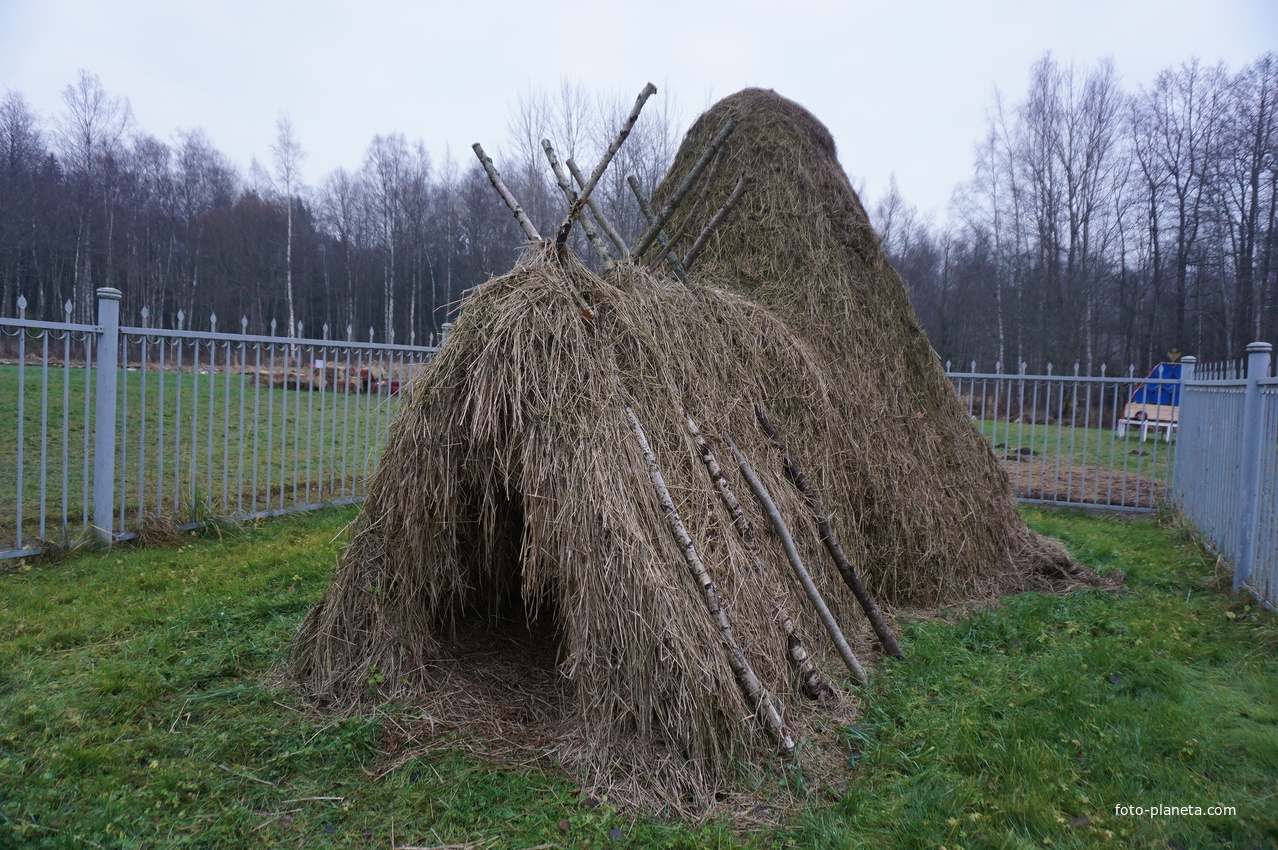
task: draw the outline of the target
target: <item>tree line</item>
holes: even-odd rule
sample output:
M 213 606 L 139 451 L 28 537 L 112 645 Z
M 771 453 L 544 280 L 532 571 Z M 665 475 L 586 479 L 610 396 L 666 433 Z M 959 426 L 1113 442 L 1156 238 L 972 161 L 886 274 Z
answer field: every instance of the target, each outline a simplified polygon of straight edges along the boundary
M 1022 363 L 1095 373 L 1101 364 L 1146 367 L 1177 352 L 1210 360 L 1241 357 L 1248 342 L 1278 338 L 1278 111 L 1278 56 L 1270 52 L 1237 71 L 1192 60 L 1159 73 L 1150 85 L 1124 91 L 1111 60 L 1083 70 L 1046 56 L 1032 67 L 1026 97 L 1013 105 L 996 95 L 988 116 L 987 134 L 977 147 L 973 176 L 955 192 L 948 224 L 936 225 L 907 203 L 893 185 L 872 212 L 893 261 L 909 285 L 916 309 L 942 359 L 1014 370 Z
M 349 325 L 354 338 L 425 344 L 436 338 L 467 289 L 513 266 L 524 237 L 475 159 L 461 165 L 449 155 L 436 167 L 425 144 L 394 133 L 374 136 L 358 169 L 339 168 L 312 185 L 305 181 L 305 149 L 287 116 L 281 115 L 266 165 L 254 160 L 246 174 L 237 170 L 200 129 L 180 131 L 168 142 L 136 129 L 127 100 L 108 94 L 95 74 L 84 72 L 63 93 L 63 111 L 43 122 L 18 92 L 7 92 L 0 106 L 0 315 L 17 315 L 17 297 L 26 297 L 28 318 L 62 319 L 69 300 L 75 321 L 92 321 L 95 288 L 108 285 L 123 291 L 123 321 L 137 323 L 144 306 L 151 326 L 207 329 L 214 316 L 219 330 L 238 332 L 242 316 L 250 333 L 296 334 L 344 339 Z M 497 164 L 541 231 L 551 233 L 567 209 L 559 188 L 550 182 L 540 139 L 554 138 L 561 158 L 574 157 L 589 171 L 631 104 L 565 83 L 558 92 L 528 91 L 510 110 L 510 138 Z M 650 188 L 664 174 L 676 147 L 669 101 L 664 108 L 646 111 L 611 174 L 635 174 Z M 631 238 L 641 229 L 636 204 L 618 177 L 594 192 L 621 232 Z
M 1046 56 L 1032 67 L 1025 97 L 1012 104 L 996 93 L 969 180 L 957 188 L 945 223 L 921 215 L 893 185 L 869 210 L 890 257 L 907 283 L 917 312 L 941 358 L 963 364 L 1098 369 L 1101 363 L 1147 366 L 1176 351 L 1211 359 L 1240 356 L 1250 340 L 1278 338 L 1278 56 L 1270 52 L 1237 71 L 1192 60 L 1162 72 L 1148 85 L 1125 91 L 1111 60 L 1083 70 Z M 12 90 L 0 102 L 0 314 L 15 315 L 18 295 L 27 297 L 27 315 L 57 319 L 70 299 L 75 320 L 91 320 L 95 287 L 114 286 L 124 293 L 123 316 L 134 322 L 145 305 L 153 325 L 205 328 L 216 314 L 220 329 L 266 332 L 275 319 L 278 334 L 328 335 L 424 343 L 436 337 L 467 289 L 512 266 L 524 237 L 474 160 L 433 162 L 425 144 L 394 133 L 374 136 L 360 165 L 306 182 L 304 142 L 282 115 L 267 160 L 241 172 L 196 128 L 162 140 L 136 129 L 127 101 L 107 93 L 96 76 L 83 72 L 64 92 L 62 112 L 44 121 Z M 498 168 L 541 232 L 552 232 L 566 207 L 546 165 L 540 139 L 551 138 L 561 160 L 572 157 L 588 172 L 631 104 L 566 82 L 557 90 L 528 90 L 512 106 Z M 640 213 L 624 179 L 633 172 L 651 189 L 665 172 L 677 147 L 676 107 L 668 97 L 650 105 L 594 196 L 627 239 L 641 231 Z

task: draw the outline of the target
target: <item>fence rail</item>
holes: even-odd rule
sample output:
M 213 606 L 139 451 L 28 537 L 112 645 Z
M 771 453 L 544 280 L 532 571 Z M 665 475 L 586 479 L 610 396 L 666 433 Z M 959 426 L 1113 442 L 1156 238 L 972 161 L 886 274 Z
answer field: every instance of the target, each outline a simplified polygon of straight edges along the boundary
M 184 328 L 151 328 L 144 309 L 138 326 L 120 326 L 118 290 L 98 290 L 98 324 L 73 323 L 70 301 L 63 322 L 27 320 L 21 298 L 18 318 L 0 318 L 0 460 L 0 559 L 37 554 L 52 546 L 68 548 L 95 537 L 111 541 L 166 528 L 295 512 L 363 498 L 402 388 L 438 348 L 367 341 L 329 339 L 327 325 L 318 339 L 276 334 L 250 335 L 244 318 L 237 333 L 220 332 L 214 315 L 207 331 Z M 1185 357 L 1180 379 L 1154 378 L 1177 395 L 1180 404 L 1132 412 L 1133 392 L 1151 379 L 1127 375 L 1053 374 L 995 371 L 946 371 L 974 424 L 1002 459 L 1015 494 L 1023 501 L 1140 511 L 1175 502 L 1212 547 L 1235 563 L 1235 583 L 1271 606 L 1278 604 L 1278 379 L 1270 378 L 1271 345 L 1253 342 L 1246 360 L 1203 365 Z
M 0 477 L 0 558 L 38 554 L 49 546 L 70 547 L 91 538 L 126 539 L 151 529 L 198 524 L 211 518 L 242 519 L 293 512 L 363 498 L 365 479 L 374 468 L 402 387 L 438 349 L 385 343 L 355 341 L 349 327 L 344 340 L 303 338 L 300 323 L 292 336 L 249 334 L 246 319 L 240 319 L 239 334 L 219 332 L 215 316 L 206 332 L 186 328 L 166 329 L 148 327 L 145 308 L 138 326 L 119 326 L 118 291 L 99 290 L 97 325 L 0 318 L 0 458 L 13 459 L 15 470 Z
M 1151 428 L 1128 422 L 1122 414 L 1134 390 L 1147 380 L 1135 377 L 1130 367 L 1126 376 L 1095 375 L 1065 374 L 1026 374 L 1023 364 L 1019 372 L 977 372 L 974 363 L 968 372 L 952 371 L 947 363 L 947 373 L 975 426 L 988 439 L 995 454 L 1003 461 L 1010 482 L 1019 499 L 1031 502 L 1152 512 L 1164 497 L 1175 465 L 1177 443 L 1174 427 Z

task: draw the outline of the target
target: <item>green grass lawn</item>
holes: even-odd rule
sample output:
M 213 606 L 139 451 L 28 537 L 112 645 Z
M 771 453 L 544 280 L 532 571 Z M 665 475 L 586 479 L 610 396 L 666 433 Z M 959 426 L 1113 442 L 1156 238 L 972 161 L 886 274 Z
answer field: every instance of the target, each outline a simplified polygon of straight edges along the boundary
M 185 522 L 335 499 L 361 492 L 363 477 L 374 468 L 379 447 L 398 397 L 273 388 L 268 376 L 240 375 L 235 360 L 231 376 L 184 373 L 134 370 L 120 373 L 118 393 L 117 522 L 120 501 L 124 503 L 127 528 L 137 528 L 139 513 Z M 92 494 L 84 486 L 93 474 L 93 424 L 85 419 L 85 381 L 94 379 L 82 368 L 49 367 L 46 391 L 41 367 L 28 364 L 23 371 L 22 534 L 26 545 L 39 538 L 68 546 L 83 528 L 86 507 L 91 511 Z M 0 547 L 17 543 L 18 469 L 18 366 L 0 366 Z M 43 532 L 39 523 L 42 497 L 47 519 Z M 66 534 L 62 529 L 65 494 Z M 275 370 L 283 376 L 282 357 Z
M 328 583 L 350 507 L 265 522 L 171 545 L 87 553 L 0 576 L 0 847 L 374 847 L 484 844 L 493 847 L 1053 847 L 1271 847 L 1278 843 L 1278 623 L 1249 599 L 1217 589 L 1213 563 L 1196 548 L 1148 519 L 1121 520 L 1072 512 L 1028 510 L 1030 524 L 1065 541 L 1078 558 L 1100 570 L 1125 570 L 1127 591 L 1017 596 L 989 610 L 910 622 L 901 630 L 906 659 L 876 671 L 863 715 L 845 734 L 852 791 L 838 798 L 816 793 L 804 809 L 777 829 L 744 833 L 721 821 L 695 826 L 581 804 L 579 791 L 563 777 L 535 769 L 497 770 L 457 751 L 410 761 L 376 781 L 367 772 L 379 762 L 380 717 L 337 717 L 310 711 L 303 696 L 276 676 L 300 619 Z M 1119 817 L 1118 806 L 1234 806 L 1236 816 Z
M 1034 454 L 1024 458 L 1024 463 L 1053 470 L 1079 466 L 1167 483 L 1170 479 L 1175 442 L 1166 443 L 1161 435 L 1155 440 L 1152 430 L 1146 442 L 1141 442 L 1139 428 L 1129 429 L 1120 437 L 1112 429 L 1083 427 L 1066 424 L 1035 424 L 994 420 L 975 420 L 974 424 L 995 448 L 995 454 L 1002 457 L 1023 447 L 1031 450 Z

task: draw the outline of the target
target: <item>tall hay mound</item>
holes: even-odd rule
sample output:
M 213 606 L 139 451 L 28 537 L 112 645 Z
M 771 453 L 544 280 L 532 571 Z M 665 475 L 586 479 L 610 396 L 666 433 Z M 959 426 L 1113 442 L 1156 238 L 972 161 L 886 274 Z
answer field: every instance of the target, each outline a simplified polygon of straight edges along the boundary
M 682 521 L 716 586 L 743 654 L 796 740 L 830 737 L 822 727 L 848 721 L 856 705 L 845 690 L 829 702 L 807 699 L 796 686 L 787 656 L 785 613 L 834 686 L 845 677 L 828 635 L 794 578 L 781 544 L 726 447 L 731 437 L 773 496 L 820 593 L 854 645 L 867 647 L 870 629 L 821 543 L 810 507 L 785 476 L 779 455 L 756 422 L 755 404 L 767 411 L 823 502 L 850 558 L 894 603 L 926 605 L 1078 577 L 1063 550 L 1031 533 L 1019 519 L 1004 475 L 959 406 L 837 162 L 827 132 L 800 108 L 766 92 L 746 92 L 720 104 L 693 128 L 675 167 L 676 175 L 730 109 L 741 119 L 708 197 L 721 197 L 744 164 L 755 181 L 688 285 L 632 262 L 595 276 L 567 250 L 535 241 L 513 271 L 475 288 L 438 356 L 410 385 L 331 586 L 303 623 L 292 672 L 322 702 L 351 705 L 400 697 L 421 708 L 421 719 L 401 718 L 403 751 L 440 746 L 441 732 L 460 731 L 468 748 L 526 763 L 528 750 L 566 766 L 587 787 L 611 786 L 613 797 L 698 809 L 778 753 L 726 657 L 724 641 L 662 508 L 626 408 L 640 421 Z M 698 424 L 756 534 L 740 535 L 686 423 Z M 804 750 L 805 781 L 837 773 L 846 760 L 824 746 Z
M 715 103 L 689 130 L 668 175 L 654 194 L 653 206 L 659 208 L 730 116 L 738 123 L 709 170 L 704 202 L 695 206 L 686 200 L 665 229 L 677 238 L 676 254 L 684 253 L 743 172 L 749 175 L 748 188 L 695 264 L 695 276 L 702 284 L 726 288 L 764 305 L 810 345 L 835 387 L 839 426 L 823 457 L 824 491 L 842 539 L 857 550 L 877 594 L 897 604 L 928 606 L 985 593 L 1092 581 L 1095 577 L 1073 564 L 1059 545 L 1030 531 L 1021 519 L 1003 469 L 961 405 L 913 311 L 903 281 L 889 263 L 861 203 L 837 159 L 834 141 L 827 128 L 803 107 L 769 90 L 747 89 Z
M 805 345 L 764 309 L 734 295 L 683 285 L 625 264 L 606 280 L 589 273 L 571 253 L 536 244 L 516 269 L 475 289 L 437 358 L 411 383 L 332 584 L 302 625 L 292 672 L 320 700 L 347 705 L 405 695 L 425 707 L 435 732 L 456 730 L 552 755 L 588 784 L 621 784 L 633 800 L 698 806 L 739 778 L 739 766 L 774 760 L 777 748 L 757 725 L 725 658 L 722 641 L 653 491 L 648 465 L 623 411 L 629 404 L 642 424 L 680 514 L 720 591 L 742 649 L 797 735 L 831 715 L 849 717 L 850 699 L 815 704 L 794 692 L 776 603 L 787 604 L 810 651 L 830 650 L 816 615 L 801 605 L 779 540 L 761 535 L 757 562 L 737 534 L 685 424 L 694 419 L 721 457 L 731 456 L 718 435 L 731 432 L 789 518 L 829 606 L 855 642 L 864 626 L 853 597 L 825 557 L 802 498 L 786 481 L 768 441 L 757 429 L 752 399 L 763 400 L 814 435 L 833 414 L 823 373 Z M 767 527 L 737 469 L 725 469 L 757 529 Z

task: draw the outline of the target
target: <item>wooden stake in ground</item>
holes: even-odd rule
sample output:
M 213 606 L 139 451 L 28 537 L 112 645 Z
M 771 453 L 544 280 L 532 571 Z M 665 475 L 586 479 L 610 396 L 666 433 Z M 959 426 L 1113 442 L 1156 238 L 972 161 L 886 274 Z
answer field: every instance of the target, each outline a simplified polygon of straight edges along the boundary
M 880 610 L 841 547 L 816 495 L 791 454 L 787 445 L 772 425 L 761 407 L 756 403 L 755 410 L 757 419 L 762 429 L 780 450 L 786 475 L 803 496 L 817 524 L 821 539 L 844 580 L 859 601 L 884 649 L 885 654 L 896 657 L 904 657 L 899 644 L 886 622 Z
M 685 423 L 696 444 L 704 465 L 713 482 L 752 561 L 756 571 L 762 574 L 764 569 L 754 530 L 717 461 L 712 449 L 703 437 L 694 421 L 685 414 Z M 814 667 L 790 616 L 779 594 L 774 601 L 774 606 L 786 635 L 787 651 L 801 692 L 811 699 L 824 699 L 834 697 L 834 692 L 824 681 Z
M 522 208 L 501 179 L 492 161 L 485 153 L 480 143 L 476 142 L 472 147 L 489 178 L 491 183 L 511 211 L 530 240 L 538 241 L 542 238 Z
M 767 489 L 757 477 L 729 434 L 725 433 L 724 438 L 761 507 L 770 520 L 781 539 L 783 547 L 795 573 L 821 619 L 845 664 L 859 685 L 866 686 L 868 681 L 865 671 L 848 644 L 840 628 L 807 570 L 803 564 L 788 528 Z
M 793 754 L 794 744 L 769 694 L 765 690 L 737 642 L 716 585 L 700 558 L 694 543 L 674 504 L 646 435 L 632 408 L 625 403 L 624 411 L 631 429 L 647 461 L 649 474 L 660 504 L 679 549 L 703 592 L 704 598 L 721 636 L 729 664 L 739 685 L 751 706 L 773 734 L 782 751 L 787 757 Z

